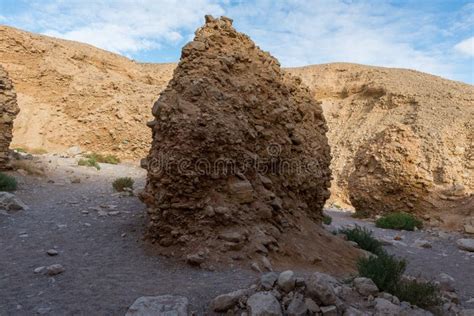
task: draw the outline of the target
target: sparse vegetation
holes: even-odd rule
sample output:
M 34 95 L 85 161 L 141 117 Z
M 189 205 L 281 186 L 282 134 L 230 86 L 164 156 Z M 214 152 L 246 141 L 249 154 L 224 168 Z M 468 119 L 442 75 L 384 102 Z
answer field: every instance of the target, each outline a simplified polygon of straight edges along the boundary
M 121 192 L 125 191 L 126 188 L 133 189 L 134 181 L 132 178 L 128 177 L 120 177 L 122 178 L 117 178 L 113 183 L 112 185 L 115 190 L 119 192 Z
M 17 188 L 17 183 L 16 179 L 10 176 L 3 173 L 0 173 L 0 191 L 15 191 Z
M 98 170 L 102 169 L 101 168 L 97 161 L 93 158 L 89 158 L 85 159 L 86 158 L 82 158 L 78 161 L 78 165 L 80 166 L 93 167 L 97 169 Z
M 395 213 L 391 213 L 387 215 L 382 217 L 376 221 L 376 226 L 382 228 L 413 231 L 416 228 L 422 228 L 422 221 L 416 218 L 414 215 L 402 212 L 397 212 Z
M 89 159 L 92 159 L 99 163 L 116 164 L 120 163 L 120 159 L 117 157 L 113 155 L 104 155 L 97 153 L 93 153 L 83 156 Z
M 328 216 L 330 215 L 325 215 L 324 213 L 322 221 L 325 225 L 330 225 L 332 222 L 332 217 Z
M 15 148 L 14 150 L 20 153 L 27 153 L 31 154 L 42 155 L 48 153 L 46 149 L 40 148 L 31 148 L 17 147 L 19 148 Z
M 360 248 L 376 254 L 376 255 L 383 254 L 384 252 L 382 245 L 377 239 L 372 236 L 372 231 L 364 227 L 357 226 L 354 228 L 349 228 L 339 229 L 339 233 L 346 235 L 348 240 L 356 242 Z
M 421 281 L 414 279 L 416 280 L 403 280 L 398 283 L 395 290 L 393 294 L 397 296 L 401 301 L 406 301 L 421 308 L 427 308 L 439 305 L 441 303 L 440 290 L 438 286 L 433 282 L 429 282 Z
M 355 213 L 352 214 L 352 217 L 357 218 L 367 218 L 371 215 L 370 214 L 368 211 L 364 210 L 360 210 L 356 209 Z
M 383 252 L 375 256 L 371 256 L 367 258 L 360 258 L 357 265 L 360 276 L 372 279 L 377 286 L 382 291 L 386 291 L 390 293 L 394 293 L 406 268 L 406 262 L 402 258 L 401 260 L 392 255 Z

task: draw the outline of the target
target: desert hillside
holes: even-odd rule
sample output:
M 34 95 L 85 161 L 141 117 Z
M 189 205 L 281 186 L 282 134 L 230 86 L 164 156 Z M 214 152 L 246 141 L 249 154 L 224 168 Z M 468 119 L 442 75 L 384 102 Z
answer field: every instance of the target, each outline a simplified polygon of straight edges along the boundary
M 414 135 L 416 141 L 409 143 L 415 148 L 400 148 L 398 136 L 391 137 L 398 152 L 406 152 L 407 160 L 400 165 L 412 164 L 412 178 L 407 185 L 422 186 L 426 192 L 437 191 L 436 199 L 453 200 L 469 198 L 473 193 L 474 86 L 415 71 L 339 63 L 288 69 L 291 73 L 300 77 L 310 88 L 315 98 L 322 103 L 329 129 L 328 135 L 333 158 L 332 202 L 342 205 L 351 203 L 348 182 L 354 171 L 354 159 L 358 156 L 363 161 L 370 160 L 361 149 L 375 141 L 376 133 L 393 133 L 393 128 L 408 128 Z M 176 64 L 140 64 L 118 55 L 84 44 L 37 35 L 2 25 L 0 29 L 0 64 L 6 68 L 15 85 L 21 112 L 15 121 L 13 147 L 45 150 L 49 152 L 63 152 L 73 146 L 80 146 L 82 150 L 114 154 L 122 158 L 137 160 L 145 156 L 150 147 L 151 134 L 145 123 L 152 119 L 151 107 L 172 76 Z M 363 197 L 364 186 L 372 186 L 374 181 L 399 182 L 398 175 L 384 177 L 386 173 L 396 173 L 396 170 L 383 169 L 371 179 L 359 179 L 367 170 L 361 170 L 353 180 L 355 194 Z M 404 202 L 400 205 L 393 201 L 393 209 L 413 205 L 412 199 L 418 199 L 419 192 L 402 192 Z M 376 157 L 382 148 L 373 148 L 371 155 Z M 416 161 L 407 156 L 417 150 Z M 378 160 L 390 155 L 380 154 Z M 397 187 L 392 192 L 404 191 Z M 426 202 L 432 205 L 432 196 Z M 384 196 L 388 192 L 378 192 Z
M 405 173 L 412 173 L 426 182 L 430 190 L 442 191 L 448 200 L 469 196 L 474 191 L 474 86 L 411 70 L 374 67 L 352 64 L 338 63 L 336 64 L 309 66 L 289 70 L 294 74 L 300 76 L 313 91 L 315 98 L 321 101 L 329 127 L 329 136 L 333 157 L 333 194 L 332 199 L 336 202 L 350 203 L 349 196 L 348 180 L 354 171 L 354 157 L 366 154 L 360 150 L 362 146 L 375 142 L 375 135 L 395 126 L 410 130 L 414 135 L 414 140 L 405 146 L 403 137 L 394 141 L 393 147 L 398 147 L 408 159 L 405 163 Z M 415 160 L 414 171 L 407 170 L 408 164 Z M 398 177 L 404 176 L 399 172 Z
M 123 158 L 134 159 L 145 155 L 150 142 L 150 134 L 144 125 L 151 117 L 150 106 L 171 77 L 174 65 L 140 64 L 118 55 L 84 44 L 37 35 L 6 26 L 0 26 L 0 64 L 5 67 L 13 81 L 17 92 L 21 113 L 15 121 L 13 147 L 20 147 L 51 152 L 63 152 L 71 146 L 80 146 L 84 150 L 114 153 Z

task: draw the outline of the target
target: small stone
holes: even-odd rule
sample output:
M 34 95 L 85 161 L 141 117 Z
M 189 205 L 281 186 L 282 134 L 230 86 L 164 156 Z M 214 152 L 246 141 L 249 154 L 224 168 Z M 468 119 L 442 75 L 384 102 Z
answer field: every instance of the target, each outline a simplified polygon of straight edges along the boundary
M 326 275 L 322 273 L 316 272 L 308 279 L 307 286 L 307 291 L 310 297 L 319 301 L 324 305 L 332 305 L 336 303 L 337 299 L 335 294 L 334 289 L 330 281 L 332 279 Z
M 87 215 L 85 214 L 89 214 L 89 211 L 88 210 L 85 210 L 81 211 L 81 213 Z
M 204 257 L 198 254 L 191 254 L 186 257 L 186 262 L 191 265 L 195 266 L 199 266 L 205 261 Z
M 474 225 L 469 224 L 465 224 L 467 225 L 464 225 L 464 229 L 465 233 L 470 234 L 474 234 Z
M 288 292 L 292 291 L 295 287 L 295 276 L 293 271 L 289 270 L 288 270 L 281 273 L 280 274 L 277 281 L 278 285 L 283 291 Z
M 267 270 L 271 272 L 272 270 L 273 272 L 273 269 L 270 261 L 267 257 L 263 256 L 265 257 L 262 257 L 262 261 L 263 267 Z
M 268 273 L 266 273 L 261 276 L 260 281 L 261 286 L 266 290 L 271 290 L 275 284 L 278 278 L 278 276 L 276 273 L 272 272 Z
M 55 256 L 59 254 L 59 252 L 57 250 L 53 249 L 49 249 L 48 251 L 47 249 L 47 254 L 50 256 Z
M 120 211 L 112 211 L 107 213 L 109 214 L 107 215 L 112 216 L 116 216 L 120 214 Z
M 64 272 L 65 272 L 65 268 L 60 264 L 54 264 L 47 267 L 46 268 L 47 274 L 50 276 L 52 276 L 60 274 Z
M 45 266 L 42 266 L 35 268 L 34 271 L 35 274 L 39 274 L 44 272 L 46 268 Z
M 244 239 L 242 235 L 238 232 L 234 232 L 230 231 L 232 232 L 224 232 L 219 235 L 219 238 L 224 240 L 226 241 L 238 243 Z
M 6 192 L 0 192 L 0 210 L 4 210 L 8 212 L 15 212 L 25 210 L 29 210 L 29 207 L 16 197 L 14 194 Z
M 247 305 L 252 316 L 282 316 L 282 311 L 279 303 L 275 296 L 268 292 L 258 292 L 249 297 L 247 301 Z
M 326 306 L 320 307 L 321 312 L 323 316 L 337 316 L 337 307 L 334 305 L 329 305 L 331 306 Z
M 446 291 L 454 291 L 455 289 L 454 285 L 455 283 L 455 279 L 451 276 L 445 273 L 440 273 L 437 278 L 440 284 L 440 289 Z
M 358 293 L 364 296 L 375 295 L 379 292 L 378 288 L 375 284 L 371 279 L 362 277 L 357 277 L 359 278 L 355 278 L 353 282 L 356 289 Z
M 423 248 L 432 248 L 431 242 L 430 244 L 428 241 L 422 239 L 419 239 L 415 240 L 415 241 L 413 245 L 414 247 Z
M 303 316 L 307 314 L 308 309 L 304 301 L 304 297 L 300 294 L 296 294 L 293 298 L 288 306 L 287 311 L 287 315 L 290 316 Z
M 375 314 L 378 315 L 392 316 L 396 316 L 400 314 L 400 307 L 383 298 L 376 298 L 375 301 Z
M 366 316 L 367 314 L 351 306 L 349 306 L 344 312 L 343 316 Z
M 129 308 L 125 316 L 144 316 L 159 315 L 188 316 L 188 307 L 189 303 L 187 298 L 182 296 L 162 295 L 164 296 L 146 297 L 141 297 L 135 300 L 133 304 Z
M 225 312 L 235 306 L 238 302 L 240 298 L 248 294 L 250 292 L 246 289 L 243 289 L 225 294 L 220 295 L 213 299 L 210 304 L 212 310 L 216 312 Z
M 252 264 L 251 262 L 251 269 L 255 271 L 261 273 L 259 272 L 263 272 L 262 271 L 257 263 L 253 262 Z
M 71 179 L 71 183 L 74 184 L 76 184 L 81 183 L 81 179 L 79 177 L 75 177 Z
M 310 313 L 316 313 L 320 312 L 320 308 L 313 299 L 309 298 L 305 298 L 305 304 L 307 308 Z
M 36 309 L 36 313 L 40 315 L 44 315 L 49 313 L 51 312 L 51 308 L 47 307 L 40 307 Z
M 458 239 L 457 241 L 457 245 L 459 249 L 471 252 L 474 252 L 474 239 L 470 239 L 464 238 L 462 239 Z
M 275 197 L 270 204 L 272 208 L 276 211 L 278 211 L 282 209 L 283 208 L 282 204 L 282 200 L 278 197 Z

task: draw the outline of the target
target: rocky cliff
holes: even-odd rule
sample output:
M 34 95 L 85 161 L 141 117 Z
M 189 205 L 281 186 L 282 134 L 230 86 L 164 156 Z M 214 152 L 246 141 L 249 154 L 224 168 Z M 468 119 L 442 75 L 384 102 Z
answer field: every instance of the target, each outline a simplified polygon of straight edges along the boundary
M 8 167 L 9 157 L 9 149 L 12 138 L 13 121 L 18 113 L 19 112 L 19 108 L 17 104 L 15 91 L 11 81 L 9 78 L 7 73 L 1 65 L 0 68 L 0 111 L 1 115 L 0 120 L 0 170 Z

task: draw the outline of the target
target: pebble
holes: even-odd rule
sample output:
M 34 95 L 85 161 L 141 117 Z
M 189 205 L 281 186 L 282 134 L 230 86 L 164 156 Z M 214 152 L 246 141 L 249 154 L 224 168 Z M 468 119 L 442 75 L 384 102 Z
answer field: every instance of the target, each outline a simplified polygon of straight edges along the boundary
M 34 269 L 34 273 L 37 274 L 44 272 L 46 268 L 45 266 L 42 266 L 38 267 Z
M 46 268 L 47 274 L 51 276 L 57 275 L 62 273 L 65 272 L 65 268 L 60 264 L 54 264 L 47 267 Z
M 55 256 L 59 254 L 59 252 L 57 250 L 53 249 L 49 249 L 48 251 L 47 249 L 47 254 L 50 256 Z

